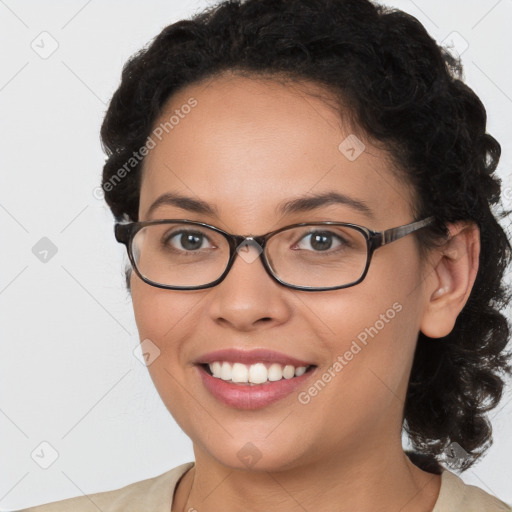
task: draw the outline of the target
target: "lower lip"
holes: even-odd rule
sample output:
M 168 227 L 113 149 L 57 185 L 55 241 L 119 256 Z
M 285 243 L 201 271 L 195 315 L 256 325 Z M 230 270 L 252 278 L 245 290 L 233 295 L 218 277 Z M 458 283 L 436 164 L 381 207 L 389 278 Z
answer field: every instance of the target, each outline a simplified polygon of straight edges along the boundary
M 267 382 L 259 385 L 235 384 L 212 376 L 200 365 L 197 366 L 201 378 L 204 385 L 211 394 L 220 401 L 227 405 L 238 409 L 251 410 L 262 408 L 290 395 L 298 388 L 315 372 L 316 368 L 313 368 L 301 376 L 272 382 Z

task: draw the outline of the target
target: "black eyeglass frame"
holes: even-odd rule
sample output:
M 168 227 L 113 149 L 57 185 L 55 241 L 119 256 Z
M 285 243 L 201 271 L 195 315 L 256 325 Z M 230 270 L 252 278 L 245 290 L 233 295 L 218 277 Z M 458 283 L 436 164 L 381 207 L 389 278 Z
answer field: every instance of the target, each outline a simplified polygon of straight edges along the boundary
M 237 248 L 245 242 L 256 242 L 262 250 L 259 256 L 268 275 L 280 284 L 286 287 L 303 291 L 325 291 L 352 287 L 363 281 L 367 274 L 374 251 L 383 246 L 400 239 L 420 229 L 429 225 L 434 221 L 435 217 L 431 216 L 421 220 L 382 231 L 373 231 L 366 227 L 350 223 L 331 221 L 307 222 L 289 225 L 259 236 L 251 236 L 233 235 L 215 226 L 206 223 L 184 219 L 162 219 L 147 221 L 120 223 L 115 223 L 114 232 L 116 240 L 126 246 L 129 259 L 134 270 L 140 279 L 149 285 L 163 289 L 182 290 L 196 290 L 209 288 L 215 286 L 224 280 L 234 263 L 237 253 Z M 367 250 L 367 259 L 363 273 L 357 280 L 347 284 L 333 287 L 307 287 L 289 284 L 283 281 L 274 274 L 267 260 L 265 249 L 267 241 L 272 237 L 281 232 L 293 228 L 310 225 L 341 226 L 353 228 L 363 234 L 366 240 Z M 137 232 L 146 226 L 166 223 L 181 223 L 206 227 L 222 235 L 229 242 L 230 254 L 226 268 L 219 278 L 204 285 L 185 287 L 179 286 L 165 285 L 152 281 L 141 274 L 134 260 L 132 248 L 132 242 Z

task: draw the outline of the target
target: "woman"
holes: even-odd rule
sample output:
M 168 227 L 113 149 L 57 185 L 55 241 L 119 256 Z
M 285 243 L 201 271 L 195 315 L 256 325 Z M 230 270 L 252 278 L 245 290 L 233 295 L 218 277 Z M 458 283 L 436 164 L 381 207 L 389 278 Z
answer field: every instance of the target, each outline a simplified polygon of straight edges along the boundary
M 500 182 L 493 174 L 500 156 L 500 144 L 486 132 L 486 112 L 478 97 L 461 80 L 461 64 L 437 45 L 414 17 L 360 0 L 249 0 L 224 2 L 190 19 L 171 25 L 124 66 L 121 84 L 110 104 L 100 135 L 108 156 L 103 175 L 104 196 L 116 220 L 115 238 L 127 247 L 131 265 L 126 274 L 138 329 L 150 375 L 166 407 L 193 442 L 195 461 L 124 488 L 35 507 L 30 511 L 247 511 L 511 511 L 511 507 L 485 491 L 465 484 L 451 469 L 467 470 L 484 452 L 492 439 L 487 414 L 500 400 L 506 374 L 510 375 L 509 326 L 501 311 L 507 304 L 507 291 L 502 280 L 510 258 L 510 244 L 490 208 L 499 202 Z M 407 433 L 414 451 L 404 452 L 401 432 Z

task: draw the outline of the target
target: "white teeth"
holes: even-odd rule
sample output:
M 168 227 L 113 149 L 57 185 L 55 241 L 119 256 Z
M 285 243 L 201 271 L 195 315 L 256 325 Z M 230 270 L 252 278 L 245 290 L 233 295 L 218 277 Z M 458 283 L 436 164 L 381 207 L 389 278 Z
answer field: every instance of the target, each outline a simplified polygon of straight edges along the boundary
M 212 372 L 213 376 L 220 378 L 221 374 L 221 366 L 220 362 L 214 362 L 214 363 L 209 365 L 210 369 Z
M 295 375 L 295 369 L 294 367 L 290 365 L 286 365 L 283 371 L 283 377 L 286 379 L 290 379 L 294 377 Z
M 295 376 L 300 376 L 304 374 L 306 370 L 306 367 L 299 367 L 295 369 Z
M 249 366 L 249 382 L 256 384 L 265 383 L 268 379 L 268 371 L 263 363 L 257 363 Z
M 271 381 L 277 381 L 282 379 L 283 377 L 283 369 L 281 365 L 276 363 L 274 363 L 269 367 L 268 372 L 268 380 Z
M 247 367 L 243 364 L 239 363 L 234 363 L 232 369 L 231 380 L 234 382 L 238 382 L 247 383 L 249 379 L 249 371 Z
M 231 380 L 231 373 L 232 375 L 231 369 L 231 365 L 227 362 L 223 362 L 221 367 L 221 371 L 220 378 L 223 380 Z
M 293 365 L 287 365 L 283 366 L 277 363 L 273 363 L 267 368 L 264 363 L 256 363 L 251 365 L 247 365 L 242 363 L 233 363 L 217 361 L 209 364 L 209 369 L 214 377 L 227 381 L 231 381 L 235 383 L 246 383 L 261 384 L 268 381 L 272 382 L 281 380 L 282 378 L 289 379 L 303 375 L 306 371 L 307 367 L 304 366 L 295 368 Z

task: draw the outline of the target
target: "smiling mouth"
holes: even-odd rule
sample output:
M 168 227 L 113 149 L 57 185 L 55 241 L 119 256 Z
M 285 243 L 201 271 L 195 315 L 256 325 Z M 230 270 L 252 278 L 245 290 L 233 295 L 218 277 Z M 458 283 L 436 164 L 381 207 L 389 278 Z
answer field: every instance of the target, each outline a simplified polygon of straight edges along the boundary
M 261 362 L 253 364 L 235 363 L 224 361 L 216 361 L 212 363 L 205 363 L 199 365 L 206 373 L 212 377 L 229 383 L 250 386 L 266 385 L 283 380 L 290 380 L 310 372 L 317 366 L 312 365 L 296 367 L 291 365 L 284 365 L 277 363 L 265 363 Z

